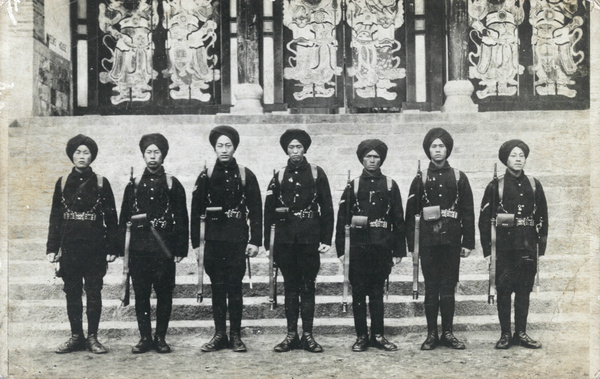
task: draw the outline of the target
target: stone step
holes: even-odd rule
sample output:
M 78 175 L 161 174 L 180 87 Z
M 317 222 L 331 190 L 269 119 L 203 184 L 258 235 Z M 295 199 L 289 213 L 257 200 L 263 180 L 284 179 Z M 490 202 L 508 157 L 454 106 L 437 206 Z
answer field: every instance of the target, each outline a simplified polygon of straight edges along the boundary
M 41 259 L 34 261 L 10 259 L 9 268 L 11 281 L 20 280 L 39 277 L 44 278 L 52 277 L 54 273 L 54 266 L 46 261 L 44 253 L 39 253 Z M 547 254 L 540 259 L 540 270 L 544 273 L 575 273 L 586 266 L 590 258 L 585 254 L 565 255 Z M 479 274 L 488 272 L 487 260 L 478 254 L 462 259 L 460 271 L 464 274 Z M 330 252 L 321 257 L 320 276 L 337 275 L 343 275 L 343 267 L 339 259 Z M 189 255 L 177 265 L 177 273 L 179 277 L 197 274 L 197 267 L 195 254 L 192 249 Z M 265 252 L 261 252 L 261 256 L 250 259 L 252 276 L 268 275 L 268 258 Z M 412 258 L 410 256 L 404 258 L 400 264 L 392 268 L 392 274 L 412 275 Z M 118 277 L 122 272 L 122 258 L 118 258 L 115 262 L 109 264 L 108 276 L 114 275 Z
M 65 301 L 60 299 L 48 300 L 20 300 L 12 301 L 8 314 L 9 322 L 24 322 L 29 321 L 39 323 L 55 322 L 67 319 Z M 531 296 L 530 314 L 553 312 L 558 313 L 572 313 L 582 309 L 581 304 L 588 299 L 583 293 L 567 294 L 560 292 L 541 292 Z M 198 304 L 195 299 L 174 299 L 171 320 L 181 320 L 212 319 L 211 299 L 209 298 Z M 411 296 L 390 295 L 386 302 L 385 311 L 386 317 L 395 318 L 420 317 L 424 315 L 424 307 L 422 299 L 413 300 Z M 268 297 L 256 297 L 244 298 L 244 319 L 262 319 L 285 318 L 283 302 L 283 297 L 281 297 L 277 308 L 271 311 Z M 496 306 L 487 303 L 487 295 L 456 295 L 456 316 L 495 315 L 497 311 Z M 323 318 L 352 317 L 351 299 L 349 299 L 349 312 L 343 315 L 340 296 L 324 296 L 318 295 L 316 299 L 315 318 Z M 135 321 L 135 311 L 133 298 L 131 306 L 120 307 L 120 301 L 112 299 L 103 299 L 103 321 Z M 155 314 L 156 301 L 151 299 L 153 318 Z
M 31 280 L 11 279 L 9 286 L 11 300 L 31 300 L 64 299 L 63 284 L 60 279 L 51 279 L 49 275 Z M 580 274 L 575 277 L 558 273 L 545 273 L 540 275 L 540 291 L 547 291 L 584 292 L 590 289 L 590 274 Z M 486 295 L 488 290 L 488 274 L 474 274 L 466 275 L 462 274 L 457 290 L 457 294 L 466 295 Z M 343 287 L 341 275 L 317 276 L 316 290 L 317 294 L 327 296 L 341 296 Z M 192 276 L 177 276 L 174 298 L 195 298 L 197 293 L 196 275 Z M 244 297 L 258 297 L 268 295 L 268 276 L 253 276 L 252 280 L 253 284 L 251 289 L 247 275 L 243 281 Z M 412 294 L 412 275 L 390 275 L 389 294 L 394 295 L 402 294 L 407 296 Z M 116 299 L 120 298 L 121 284 L 120 277 L 113 275 L 104 278 L 103 299 Z M 212 294 L 209 277 L 205 277 L 204 296 L 208 299 Z M 283 297 L 283 279 L 279 275 L 278 284 L 278 294 Z M 424 281 L 420 275 L 419 288 L 420 297 L 424 295 Z

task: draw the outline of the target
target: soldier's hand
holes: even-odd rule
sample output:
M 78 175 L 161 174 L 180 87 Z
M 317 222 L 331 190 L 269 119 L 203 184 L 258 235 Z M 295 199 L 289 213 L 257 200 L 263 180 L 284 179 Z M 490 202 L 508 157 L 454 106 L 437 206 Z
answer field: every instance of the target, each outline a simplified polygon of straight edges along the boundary
M 463 247 L 460 254 L 462 258 L 466 258 L 470 255 L 471 251 L 471 249 L 468 249 Z
M 393 257 L 393 262 L 394 266 L 399 265 L 401 263 L 402 259 L 402 257 Z
M 327 244 L 320 243 L 318 250 L 319 252 L 323 254 L 328 252 L 330 248 L 330 245 L 325 245 Z
M 248 244 L 245 252 L 247 256 L 252 257 L 256 257 L 259 251 L 258 246 L 252 244 Z
M 175 255 L 174 260 L 177 263 L 179 263 L 185 258 L 181 256 L 176 256 Z
M 50 253 L 46 255 L 49 262 L 50 263 L 55 263 L 57 260 L 56 256 L 58 255 L 55 253 Z
M 110 262 L 114 262 L 116 259 L 116 255 L 107 255 L 106 257 L 106 261 L 110 263 Z

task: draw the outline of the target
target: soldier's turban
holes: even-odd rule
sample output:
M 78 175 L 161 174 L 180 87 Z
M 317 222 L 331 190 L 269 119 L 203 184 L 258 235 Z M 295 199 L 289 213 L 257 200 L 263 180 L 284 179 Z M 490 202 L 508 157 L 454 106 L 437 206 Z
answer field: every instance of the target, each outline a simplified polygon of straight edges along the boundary
M 98 151 L 98 147 L 95 141 L 91 138 L 82 134 L 80 134 L 70 139 L 67 143 L 66 149 L 66 153 L 73 162 L 73 155 L 79 146 L 83 145 L 87 146 L 90 151 L 92 157 L 92 161 L 94 161 L 97 155 Z
M 291 141 L 295 139 L 301 143 L 305 150 L 305 152 L 308 150 L 312 142 L 310 137 L 307 132 L 301 129 L 287 129 L 282 135 L 280 139 L 280 144 L 283 150 L 287 153 L 287 149 Z
M 447 149 L 447 154 L 446 158 L 450 157 L 453 147 L 453 139 L 449 133 L 445 129 L 441 128 L 434 128 L 429 130 L 425 137 L 423 141 L 423 148 L 428 158 L 431 159 L 430 152 L 430 148 L 433 141 L 439 138 L 444 144 Z
M 169 145 L 167 140 L 162 134 L 158 133 L 149 134 L 143 135 L 139 143 L 140 149 L 143 155 L 145 151 L 150 145 L 156 145 L 161 152 L 164 160 L 167 156 L 169 149 Z
M 381 159 L 381 165 L 385 161 L 387 154 L 388 148 L 386 144 L 382 141 L 378 139 L 368 139 L 361 142 L 358 146 L 356 154 L 359 160 L 362 163 L 364 157 L 370 152 L 374 150 L 378 153 Z
M 211 144 L 214 148 L 219 137 L 223 135 L 230 139 L 235 149 L 238 147 L 240 139 L 239 134 L 236 129 L 230 126 L 226 125 L 221 125 L 212 129 L 209 135 L 209 140 Z
M 510 154 L 515 147 L 519 147 L 523 152 L 526 158 L 528 157 L 530 150 L 527 144 L 521 140 L 517 139 L 512 139 L 502 144 L 499 150 L 498 156 L 500 161 L 505 165 L 507 164 L 507 160 Z

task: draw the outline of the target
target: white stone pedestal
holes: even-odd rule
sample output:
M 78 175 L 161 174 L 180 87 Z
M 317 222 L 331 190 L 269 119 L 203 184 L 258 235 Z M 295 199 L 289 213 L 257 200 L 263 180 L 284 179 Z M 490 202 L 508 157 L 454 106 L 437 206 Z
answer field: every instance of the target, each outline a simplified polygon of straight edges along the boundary
M 246 83 L 242 84 L 238 84 L 235 89 L 236 104 L 232 107 L 231 112 L 233 114 L 263 114 L 264 110 L 262 106 L 261 101 L 263 94 L 263 89 L 259 84 Z
M 471 96 L 474 90 L 472 83 L 468 80 L 451 80 L 446 83 L 444 87 L 444 92 L 446 96 L 446 100 L 441 109 L 442 113 L 474 113 L 478 112 L 478 106 L 472 101 Z

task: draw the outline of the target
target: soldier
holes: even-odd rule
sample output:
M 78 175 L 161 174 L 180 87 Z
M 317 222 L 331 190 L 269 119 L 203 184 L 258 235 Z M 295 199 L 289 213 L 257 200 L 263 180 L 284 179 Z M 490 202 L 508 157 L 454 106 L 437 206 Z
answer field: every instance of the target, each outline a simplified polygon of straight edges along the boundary
M 334 223 L 332 201 L 328 179 L 321 167 L 308 163 L 304 156 L 311 144 L 311 137 L 302 129 L 287 129 L 280 138 L 280 145 L 289 157 L 287 165 L 276 174 L 269 184 L 265 204 L 265 247 L 270 241 L 270 226 L 275 223 L 276 227 L 274 251 L 274 260 L 284 276 L 285 306 L 285 313 L 287 321 L 287 337 L 273 349 L 277 352 L 285 352 L 295 349 L 302 348 L 310 352 L 323 352 L 322 347 L 315 340 L 312 335 L 315 306 L 315 280 L 320 267 L 320 253 L 325 253 L 330 249 Z M 300 310 L 302 321 L 303 333 L 300 341 L 297 331 L 297 323 Z
M 544 256 L 546 247 L 548 228 L 548 215 L 546 199 L 541 183 L 531 176 L 524 175 L 524 167 L 530 151 L 528 145 L 523 141 L 515 139 L 506 142 L 501 146 L 498 155 L 500 160 L 507 168 L 504 177 L 499 179 L 496 194 L 497 204 L 491 205 L 494 182 L 490 183 L 486 188 L 482 202 L 479 227 L 484 255 L 489 260 L 491 252 L 491 218 L 505 213 L 512 221 L 503 227 L 497 223 L 496 241 L 496 251 L 497 255 L 496 268 L 497 308 L 501 331 L 501 337 L 496 345 L 496 349 L 508 349 L 512 344 L 532 348 L 541 348 L 542 344 L 528 337 L 526 330 L 530 296 L 534 283 L 537 270 L 537 255 Z M 511 293 L 515 293 L 514 304 L 515 332 L 511 342 Z
M 127 221 L 132 221 L 129 265 L 135 297 L 135 308 L 141 339 L 132 349 L 133 354 L 144 353 L 154 348 L 159 353 L 169 353 L 171 350 L 165 339 L 172 308 L 172 295 L 175 284 L 175 262 L 179 263 L 188 254 L 189 224 L 184 188 L 175 177 L 165 172 L 163 164 L 169 150 L 168 141 L 163 135 L 156 133 L 144 135 L 139 144 L 146 166 L 143 175 L 130 182 L 125 190 L 120 216 L 120 226 L 122 230 Z M 157 297 L 156 316 L 156 330 L 153 342 L 150 315 L 150 298 L 153 286 Z
M 336 246 L 338 257 L 343 258 L 345 243 L 345 227 L 354 216 L 353 225 L 358 226 L 351 229 L 350 265 L 349 276 L 352 287 L 352 301 L 357 339 L 351 349 L 356 352 L 365 351 L 369 345 L 387 351 L 397 351 L 397 346 L 384 338 L 384 285 L 393 265 L 401 262 L 402 257 L 406 255 L 404 213 L 399 189 L 395 181 L 381 173 L 380 167 L 386 159 L 388 149 L 385 143 L 377 139 L 370 139 L 360 142 L 357 151 L 357 155 L 364 168 L 361 176 L 351 181 L 342 196 L 338 212 L 336 235 Z M 371 320 L 371 338 L 369 343 L 367 324 L 367 315 L 366 296 L 369 296 L 369 305 Z
M 67 155 L 75 165 L 69 175 L 58 179 L 55 186 L 51 210 L 47 246 L 47 259 L 52 263 L 60 262 L 60 269 L 57 275 L 62 277 L 67 304 L 67 312 L 71 329 L 71 338 L 56 349 L 56 353 L 68 353 L 74 351 L 87 349 L 96 354 L 106 353 L 107 349 L 96 339 L 102 308 L 101 291 L 107 268 L 107 262 L 113 262 L 118 254 L 117 217 L 113 193 L 109 182 L 106 178 L 94 173 L 90 166 L 97 156 L 98 147 L 94 140 L 80 133 L 68 141 L 66 148 Z M 82 300 L 82 290 L 85 288 L 87 303 L 88 337 L 86 341 L 83 333 L 82 320 L 83 307 Z
M 472 192 L 466 174 L 451 167 L 447 160 L 453 149 L 453 139 L 447 131 L 441 128 L 433 128 L 426 135 L 423 142 L 423 148 L 430 161 L 428 169 L 423 171 L 422 178 L 417 177 L 412 182 L 408 199 L 406 217 L 408 225 L 407 232 L 408 249 L 411 253 L 414 248 L 415 214 L 421 214 L 420 231 L 420 256 L 425 284 L 425 297 L 424 301 L 428 332 L 427 338 L 421 346 L 421 350 L 431 350 L 436 348 L 440 343 L 454 349 L 465 349 L 465 345 L 453 335 L 453 320 L 455 308 L 455 290 L 459 277 L 460 257 L 467 258 L 475 244 L 474 210 Z M 442 325 L 442 336 L 439 340 L 437 325 L 438 309 L 441 313 Z
M 233 127 L 224 125 L 213 128 L 209 135 L 209 140 L 218 158 L 212 168 L 204 169 L 197 179 L 192 197 L 191 222 L 192 248 L 197 248 L 200 244 L 200 216 L 206 214 L 206 224 L 204 266 L 211 280 L 213 317 L 215 325 L 215 333 L 212 339 L 201 347 L 201 351 L 210 352 L 231 346 L 234 352 L 246 352 L 246 347 L 241 339 L 241 325 L 243 304 L 242 289 L 242 282 L 246 269 L 246 256 L 253 257 L 257 255 L 262 235 L 262 201 L 260 191 L 256 177 L 249 169 L 239 165 L 233 156 L 239 144 L 239 134 Z M 229 310 L 231 344 L 229 344 L 226 329 L 226 315 L 228 306 Z

